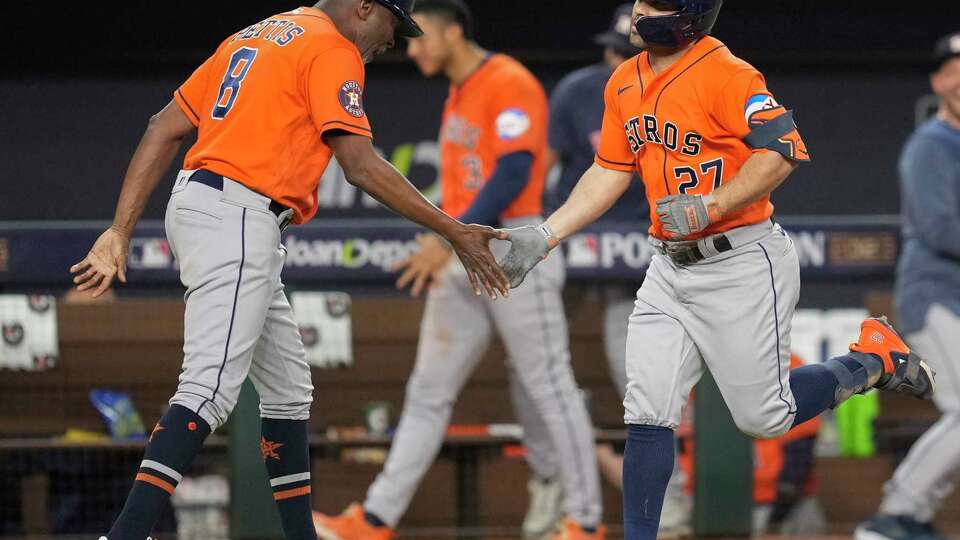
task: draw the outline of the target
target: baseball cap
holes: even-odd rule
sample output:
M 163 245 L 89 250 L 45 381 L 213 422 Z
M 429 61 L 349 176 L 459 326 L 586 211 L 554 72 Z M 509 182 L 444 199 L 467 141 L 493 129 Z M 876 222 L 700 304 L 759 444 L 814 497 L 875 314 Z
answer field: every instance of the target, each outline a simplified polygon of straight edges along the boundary
M 639 49 L 634 46 L 630 43 L 630 35 L 633 24 L 633 18 L 632 13 L 633 7 L 633 3 L 627 3 L 619 6 L 614 13 L 609 29 L 605 32 L 594 36 L 594 42 L 599 45 L 612 48 L 617 52 L 625 56 L 632 56 L 638 53 Z
M 416 0 L 375 0 L 392 12 L 399 20 L 399 24 L 396 31 L 397 35 L 405 37 L 419 37 L 423 35 L 423 31 L 412 18 L 410 14 L 413 10 L 414 6 Z
M 942 37 L 936 42 L 934 49 L 934 56 L 935 68 L 939 68 L 948 60 L 954 57 L 960 56 L 960 32 L 956 32 Z

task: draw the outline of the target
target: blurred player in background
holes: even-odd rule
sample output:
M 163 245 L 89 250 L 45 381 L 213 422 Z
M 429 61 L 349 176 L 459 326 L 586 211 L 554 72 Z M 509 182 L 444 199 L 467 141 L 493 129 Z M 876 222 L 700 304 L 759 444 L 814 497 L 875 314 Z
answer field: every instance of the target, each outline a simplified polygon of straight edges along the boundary
M 775 438 L 856 394 L 874 387 L 928 398 L 935 392 L 932 369 L 912 352 L 882 317 L 863 321 L 859 338 L 848 354 L 789 371 L 790 330 L 800 288 L 799 259 L 791 239 L 772 219 L 771 194 L 808 155 L 790 112 L 776 101 L 761 74 L 709 34 L 720 12 L 722 0 L 639 0 L 634 4 L 632 42 L 645 51 L 616 70 L 607 85 L 601 139 L 594 165 L 584 173 L 566 202 L 542 224 L 510 230 L 511 249 L 501 262 L 514 287 L 563 240 L 604 214 L 640 173 L 651 208 L 650 241 L 657 247 L 630 317 L 626 352 L 628 381 L 624 420 L 629 426 L 624 459 L 624 535 L 631 540 L 656 538 L 664 495 L 674 466 L 675 434 L 689 391 L 709 368 L 739 429 L 756 438 Z
M 906 332 L 906 340 L 912 348 L 928 359 L 937 372 L 938 388 L 933 400 L 943 415 L 914 445 L 885 487 L 885 494 L 877 515 L 859 525 L 855 533 L 856 540 L 894 540 L 920 538 L 931 540 L 945 537 L 933 528 L 932 522 L 943 501 L 954 489 L 960 469 L 960 217 L 960 36 L 960 32 L 939 39 L 935 49 L 936 69 L 929 79 L 941 102 L 936 116 L 917 128 L 906 144 L 899 162 L 902 197 L 904 246 L 899 260 L 895 290 L 899 326 Z
M 123 282 L 130 237 L 147 201 L 187 136 L 198 134 L 172 190 L 164 227 L 186 288 L 183 372 L 169 408 L 152 431 L 135 482 L 116 522 L 103 540 L 144 540 L 209 434 L 224 423 L 235 406 L 243 380 L 249 375 L 259 393 L 262 422 L 262 452 L 286 539 L 316 539 L 311 516 L 308 426 L 313 386 L 301 339 L 280 276 L 287 252 L 280 241 L 284 226 L 308 222 L 317 210 L 317 182 L 334 154 L 351 182 L 402 215 L 445 235 L 466 265 L 477 296 L 483 286 L 491 296 L 508 287 L 486 244 L 497 235 L 490 227 L 466 226 L 438 210 L 373 149 L 371 128 L 363 108 L 364 63 L 393 46 L 397 35 L 414 36 L 423 34 L 409 16 L 413 0 L 328 0 L 271 17 L 233 34 L 174 93 L 174 99 L 151 120 L 127 170 L 112 226 L 101 235 L 85 258 L 72 268 L 78 290 L 104 294 L 117 276 Z
M 409 505 L 417 486 L 440 450 L 455 400 L 490 343 L 493 331 L 498 332 L 505 344 L 510 370 L 530 399 L 533 414 L 544 424 L 556 453 L 557 467 L 566 489 L 564 539 L 599 539 L 604 536 L 598 471 L 594 455 L 593 428 L 573 376 L 570 361 L 567 326 L 561 294 L 565 271 L 561 257 L 544 263 L 525 286 L 514 290 L 508 302 L 490 302 L 472 296 L 449 248 L 434 234 L 419 236 L 420 250 L 402 263 L 398 286 L 411 285 L 414 296 L 429 286 L 414 369 L 407 385 L 404 407 L 384 469 L 371 486 L 362 505 L 354 504 L 338 517 L 316 515 L 317 529 L 322 538 L 344 540 L 389 538 Z M 474 42 L 471 14 L 462 0 L 422 0 L 414 11 L 414 20 L 425 29 L 425 36 L 410 41 L 408 53 L 425 76 L 444 75 L 452 82 L 444 109 L 440 137 L 440 176 L 443 210 L 477 223 L 531 225 L 542 221 L 542 199 L 547 168 L 547 96 L 537 79 L 517 61 L 505 55 L 489 53 Z
M 551 163 L 560 167 L 559 178 L 544 196 L 546 213 L 551 213 L 564 203 L 583 172 L 590 168 L 597 150 L 603 114 L 603 91 L 614 70 L 640 51 L 630 43 L 633 4 L 629 3 L 616 8 L 608 31 L 594 37 L 595 43 L 604 47 L 602 61 L 566 75 L 558 84 L 551 95 L 548 137 Z M 528 483 L 530 501 L 523 525 L 524 534 L 529 537 L 537 536 L 552 526 L 562 514 L 563 492 L 548 431 L 539 419 L 517 379 L 511 377 L 511 392 L 518 418 L 523 426 L 528 461 L 535 476 Z M 604 300 L 603 338 L 609 373 L 622 401 L 627 384 L 625 361 L 627 321 L 634 305 L 638 279 L 632 282 L 614 283 L 597 287 Z M 686 533 L 690 510 L 690 500 L 683 490 L 683 472 L 677 467 L 665 500 L 660 529 L 660 536 L 674 536 Z M 626 192 L 598 221 L 609 223 L 636 223 L 648 219 L 649 210 L 641 181 L 635 177 Z M 609 444 L 597 447 L 597 455 L 602 473 L 608 470 L 619 476 L 623 459 Z

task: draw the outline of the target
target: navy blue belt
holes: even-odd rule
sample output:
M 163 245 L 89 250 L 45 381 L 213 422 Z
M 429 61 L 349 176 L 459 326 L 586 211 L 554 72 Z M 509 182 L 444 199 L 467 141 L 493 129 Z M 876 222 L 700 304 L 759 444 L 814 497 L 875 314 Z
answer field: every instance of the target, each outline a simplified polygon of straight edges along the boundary
M 188 181 L 193 182 L 197 182 L 213 188 L 219 191 L 223 191 L 223 176 L 217 174 L 203 169 L 200 169 L 193 173 Z M 279 218 L 284 217 L 281 215 L 289 209 L 275 201 L 271 201 L 268 208 L 275 215 Z

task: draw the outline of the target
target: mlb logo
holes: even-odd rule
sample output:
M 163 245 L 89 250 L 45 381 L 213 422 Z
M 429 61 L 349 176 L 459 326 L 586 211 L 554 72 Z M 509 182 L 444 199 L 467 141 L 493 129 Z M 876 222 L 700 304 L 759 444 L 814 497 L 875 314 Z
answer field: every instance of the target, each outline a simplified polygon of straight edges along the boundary
M 597 268 L 600 264 L 600 250 L 597 235 L 593 234 L 579 234 L 570 238 L 565 245 L 567 249 L 567 265 L 572 268 Z
M 163 270 L 172 268 L 174 264 L 173 256 L 169 244 L 166 239 L 160 238 L 135 238 L 131 241 L 129 259 L 129 266 L 134 269 L 155 270 Z

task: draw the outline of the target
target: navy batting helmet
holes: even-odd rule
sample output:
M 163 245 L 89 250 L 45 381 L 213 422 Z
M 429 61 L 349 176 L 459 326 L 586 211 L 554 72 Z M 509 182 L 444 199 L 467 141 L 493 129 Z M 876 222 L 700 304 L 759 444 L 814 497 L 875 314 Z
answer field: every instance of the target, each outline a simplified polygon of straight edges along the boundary
M 715 24 L 722 4 L 722 0 L 651 0 L 649 4 L 658 9 L 676 11 L 676 13 L 662 16 L 640 16 L 634 24 L 638 33 L 647 44 L 671 48 L 685 46 L 705 35 L 709 34 Z

